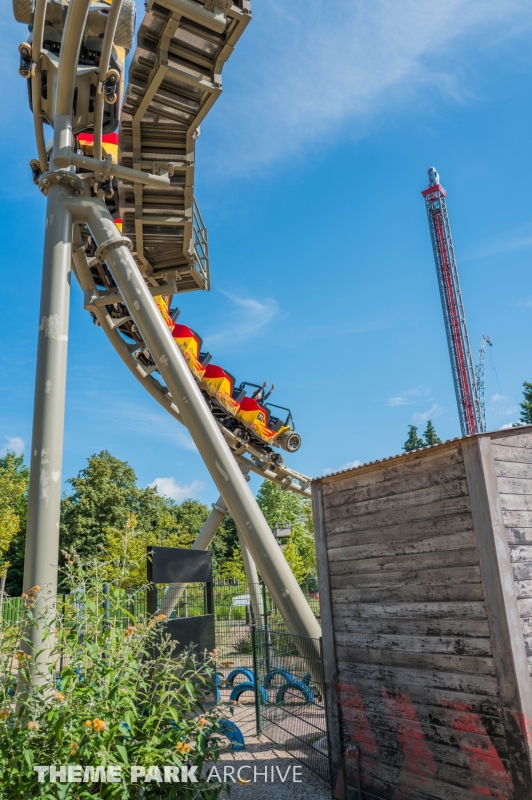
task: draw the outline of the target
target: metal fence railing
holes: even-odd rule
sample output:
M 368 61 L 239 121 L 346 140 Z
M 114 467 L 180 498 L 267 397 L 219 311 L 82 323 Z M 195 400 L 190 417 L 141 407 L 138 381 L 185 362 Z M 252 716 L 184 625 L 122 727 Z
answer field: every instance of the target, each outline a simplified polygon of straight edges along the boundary
M 329 775 L 321 640 L 295 636 L 289 633 L 265 585 L 251 586 L 232 582 L 214 585 L 214 604 L 216 653 L 216 699 L 234 704 L 235 720 L 245 736 L 262 733 L 327 781 Z M 207 592 L 204 584 L 190 584 L 179 596 L 170 618 L 202 616 L 207 613 Z M 120 611 L 120 624 L 127 628 L 131 621 L 130 614 L 136 617 L 147 614 L 147 599 L 146 586 L 136 590 L 124 590 L 123 607 L 128 613 Z M 0 627 L 15 624 L 20 620 L 23 607 L 21 597 L 4 597 Z M 58 610 L 69 616 L 69 604 L 83 606 L 85 598 L 80 592 L 67 595 L 58 595 Z M 302 586 L 309 603 L 319 620 L 319 596 L 310 586 Z M 165 587 L 158 587 L 158 605 Z
M 325 780 L 329 780 L 329 766 L 323 673 L 322 640 L 292 635 L 282 629 L 262 626 L 253 629 L 254 651 L 254 670 L 257 685 L 256 702 L 257 728 L 265 736 L 292 755 Z

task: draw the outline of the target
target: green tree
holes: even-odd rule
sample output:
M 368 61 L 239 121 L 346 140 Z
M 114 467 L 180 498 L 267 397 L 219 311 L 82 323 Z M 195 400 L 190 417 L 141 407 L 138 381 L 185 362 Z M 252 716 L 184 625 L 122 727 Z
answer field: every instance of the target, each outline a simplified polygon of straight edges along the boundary
M 430 419 L 427 421 L 427 425 L 423 435 L 424 441 L 427 446 L 433 445 L 441 443 L 441 439 L 437 435 L 435 429 L 431 420 Z
M 27 513 L 27 494 L 29 474 L 28 468 L 24 463 L 24 457 L 8 451 L 5 456 L 0 457 L 0 576 L 5 576 L 7 569 L 11 567 L 6 588 L 10 592 L 13 585 L 17 588 L 20 581 L 20 593 L 22 589 L 22 577 L 24 553 L 24 535 Z
M 523 394 L 524 398 L 522 403 L 520 403 L 521 410 L 520 417 L 520 425 L 527 425 L 532 424 L 532 383 L 525 381 L 523 384 Z
M 403 446 L 403 450 L 406 452 L 410 452 L 425 446 L 423 439 L 419 438 L 418 434 L 418 430 L 416 426 L 410 425 L 409 428 L 408 438 L 407 439 Z
M 264 480 L 257 494 L 257 501 L 271 529 L 287 521 L 292 527 L 292 536 L 284 552 L 285 557 L 298 581 L 302 582 L 305 578 L 314 576 L 316 572 L 316 558 L 312 517 L 312 511 L 310 501 L 298 494 L 284 490 L 279 486 L 269 481 Z
M 68 479 L 68 483 L 74 488 L 73 493 L 63 498 L 61 512 L 61 549 L 74 550 L 83 558 L 89 558 L 101 555 L 101 547 L 106 544 L 107 530 L 112 527 L 121 529 L 125 527 L 131 515 L 139 511 L 139 490 L 136 484 L 136 475 L 132 467 L 126 462 L 113 457 L 108 451 L 104 450 L 89 457 L 87 466 L 78 473 L 77 477 Z

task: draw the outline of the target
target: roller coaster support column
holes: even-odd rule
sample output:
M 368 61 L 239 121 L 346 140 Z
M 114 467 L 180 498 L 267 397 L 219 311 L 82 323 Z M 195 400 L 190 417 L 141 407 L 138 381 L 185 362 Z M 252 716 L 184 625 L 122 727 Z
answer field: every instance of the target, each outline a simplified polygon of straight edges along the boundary
M 53 158 L 50 170 L 41 176 L 40 188 L 47 196 L 47 203 L 38 341 L 30 472 L 24 577 L 24 590 L 39 585 L 42 590 L 37 600 L 34 613 L 37 624 L 30 629 L 31 642 L 40 656 L 32 662 L 33 682 L 38 683 L 51 679 L 43 667 L 49 660 L 47 652 L 54 646 L 53 636 L 43 643 L 43 616 L 52 613 L 57 591 L 62 461 L 64 426 L 73 219 L 66 204 L 73 194 L 82 192 L 82 182 L 72 174 L 53 167 Z M 86 22 L 90 0 L 71 0 L 65 23 L 65 43 L 61 50 L 58 72 L 56 115 L 54 121 L 54 158 L 65 145 L 70 149 L 72 108 L 75 77 L 83 30 Z
M 128 309 L 155 361 L 158 369 L 204 461 L 251 553 L 290 632 L 300 636 L 318 638 L 322 635 L 319 625 L 271 532 L 241 471 L 234 459 L 182 355 L 178 349 L 148 289 L 128 248 L 129 243 L 118 231 L 104 203 L 91 198 L 72 198 L 66 204 L 77 221 L 86 221 L 98 246 L 97 256 L 106 262 Z
M 190 547 L 194 550 L 206 550 L 211 542 L 218 529 L 227 513 L 227 510 L 220 496 L 217 502 L 212 506 L 212 510 L 196 539 Z M 169 585 L 166 591 L 157 612 L 170 616 L 178 601 L 184 592 L 188 584 L 184 583 L 174 583 Z
M 57 581 L 62 462 L 69 316 L 72 218 L 63 201 L 74 192 L 70 186 L 52 182 L 48 191 L 40 310 L 39 318 L 37 360 L 31 452 L 24 578 L 24 590 L 37 585 L 43 589 L 36 605 L 36 617 L 45 611 L 45 606 L 57 593 Z M 42 649 L 40 626 L 30 628 L 30 636 L 37 651 Z M 47 173 L 51 181 L 59 174 Z
M 256 565 L 246 544 L 245 539 L 245 535 L 237 528 L 238 537 L 241 550 L 244 567 L 255 625 L 261 625 L 263 619 L 265 619 L 264 613 L 265 609 L 258 578 Z M 240 465 L 241 470 L 247 483 L 250 480 L 248 471 Z
M 253 621 L 255 625 L 262 625 L 264 617 L 264 608 L 263 599 L 261 593 L 256 565 L 241 533 L 238 530 L 238 535 L 244 566 L 254 620 Z

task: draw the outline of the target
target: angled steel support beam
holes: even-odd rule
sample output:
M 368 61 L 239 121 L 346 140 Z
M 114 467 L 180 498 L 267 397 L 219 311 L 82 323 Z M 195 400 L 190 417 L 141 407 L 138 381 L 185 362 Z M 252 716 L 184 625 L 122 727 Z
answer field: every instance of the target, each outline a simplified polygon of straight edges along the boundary
M 176 347 L 169 330 L 161 316 L 130 252 L 118 231 L 104 203 L 99 200 L 77 197 L 66 202 L 66 206 L 77 221 L 86 222 L 100 249 L 106 248 L 106 262 L 126 305 L 154 359 L 184 422 L 189 431 L 243 538 L 290 632 L 297 635 L 319 639 L 321 633 L 319 625 L 271 532 L 243 475 L 212 416 L 182 355 Z

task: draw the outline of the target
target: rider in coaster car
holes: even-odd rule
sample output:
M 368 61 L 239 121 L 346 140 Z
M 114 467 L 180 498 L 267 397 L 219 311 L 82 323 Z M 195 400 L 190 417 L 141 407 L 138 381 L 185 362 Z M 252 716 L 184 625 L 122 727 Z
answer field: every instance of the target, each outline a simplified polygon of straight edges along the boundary
M 258 438 L 267 443 L 276 444 L 276 440 L 286 432 L 290 430 L 290 425 L 280 425 L 276 424 L 274 428 L 270 427 L 270 410 L 262 404 L 269 398 L 275 387 L 274 383 L 268 392 L 266 392 L 266 382 L 261 386 L 257 386 L 255 390 L 250 397 L 243 397 L 240 402 L 240 406 L 236 416 L 239 421 L 247 428 L 253 432 Z M 240 388 L 242 390 L 244 386 L 249 384 L 242 384 Z

